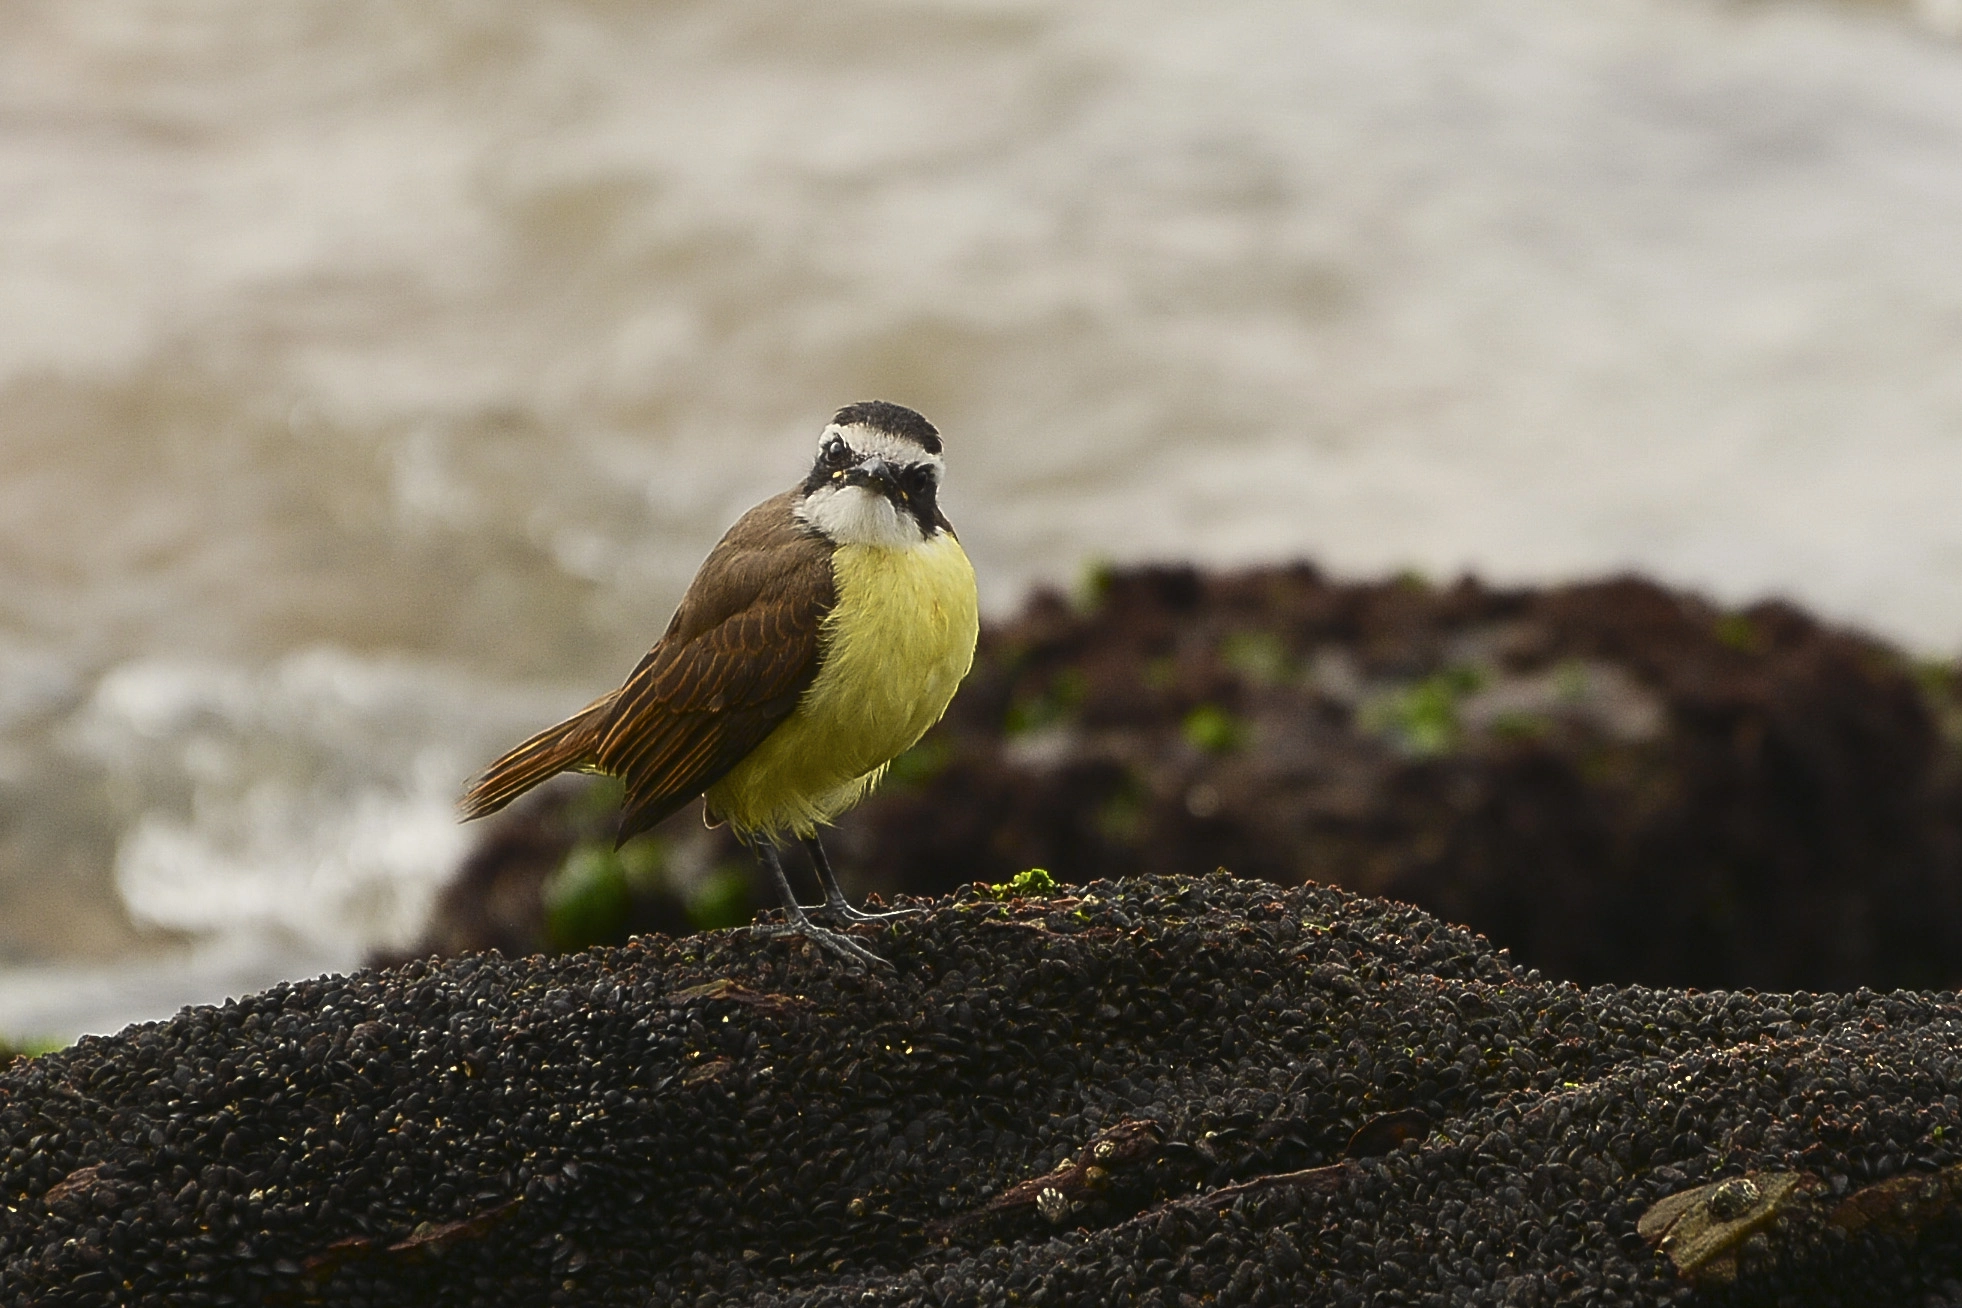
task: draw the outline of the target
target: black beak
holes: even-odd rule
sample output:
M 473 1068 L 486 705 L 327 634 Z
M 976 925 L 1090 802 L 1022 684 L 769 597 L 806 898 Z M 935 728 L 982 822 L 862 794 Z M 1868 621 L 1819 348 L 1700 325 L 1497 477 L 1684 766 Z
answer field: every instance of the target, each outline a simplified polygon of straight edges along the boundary
M 881 458 L 871 456 L 848 471 L 845 479 L 847 484 L 870 486 L 889 498 L 897 500 L 898 494 L 898 483 L 892 468 Z

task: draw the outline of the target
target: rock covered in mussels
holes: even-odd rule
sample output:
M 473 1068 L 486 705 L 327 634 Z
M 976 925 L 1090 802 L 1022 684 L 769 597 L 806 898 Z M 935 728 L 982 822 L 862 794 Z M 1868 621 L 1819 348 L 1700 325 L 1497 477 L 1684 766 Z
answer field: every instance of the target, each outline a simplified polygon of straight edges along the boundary
M 997 900 L 972 889 L 860 937 L 894 963 L 891 975 L 847 971 L 789 941 L 733 932 L 523 961 L 481 956 L 298 983 L 13 1065 L 0 1078 L 0 1297 L 11 1303 L 647 1304 L 1374 1303 L 1948 1302 L 1962 1276 L 1962 1222 L 1951 1208 L 1962 1127 L 1962 1005 L 1949 995 L 1701 993 L 1549 983 L 1467 933 L 1405 906 L 1330 890 L 1210 877 L 1096 883 L 1051 898 Z M 1720 1230 L 1689 1276 L 1650 1242 L 1657 1231 L 1701 1203 Z M 1787 1177 L 1803 1200 L 1760 1218 L 1730 1177 Z

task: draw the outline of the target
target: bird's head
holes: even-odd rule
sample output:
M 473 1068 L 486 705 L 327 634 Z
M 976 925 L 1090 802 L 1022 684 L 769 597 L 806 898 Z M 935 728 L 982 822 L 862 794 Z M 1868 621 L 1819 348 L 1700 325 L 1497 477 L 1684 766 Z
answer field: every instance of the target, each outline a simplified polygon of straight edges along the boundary
M 942 529 L 936 499 L 943 467 L 941 439 L 935 427 L 916 411 L 881 400 L 850 405 L 838 411 L 820 436 L 815 463 L 804 484 L 796 512 L 800 519 L 835 543 L 902 548 L 920 544 Z

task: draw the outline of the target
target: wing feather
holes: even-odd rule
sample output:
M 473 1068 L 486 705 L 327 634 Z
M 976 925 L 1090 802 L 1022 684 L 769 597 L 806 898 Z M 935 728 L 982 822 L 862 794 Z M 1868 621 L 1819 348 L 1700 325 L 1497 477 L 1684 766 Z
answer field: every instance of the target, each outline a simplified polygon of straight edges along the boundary
M 618 691 L 598 728 L 595 755 L 600 768 L 623 779 L 627 796 L 619 834 L 622 840 L 657 823 L 719 780 L 788 717 L 816 674 L 821 623 L 835 601 L 829 543 L 795 521 L 793 491 L 759 505 L 732 527 L 705 562 L 665 634 Z

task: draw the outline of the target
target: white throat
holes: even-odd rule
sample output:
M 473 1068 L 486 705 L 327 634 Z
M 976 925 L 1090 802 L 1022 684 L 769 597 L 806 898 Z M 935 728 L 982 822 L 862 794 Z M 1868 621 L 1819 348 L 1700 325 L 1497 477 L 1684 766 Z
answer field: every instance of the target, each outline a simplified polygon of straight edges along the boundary
M 861 545 L 892 549 L 904 549 L 919 546 L 926 539 L 913 515 L 900 511 L 886 496 L 866 486 L 827 484 L 809 493 L 797 504 L 795 515 L 838 545 Z

